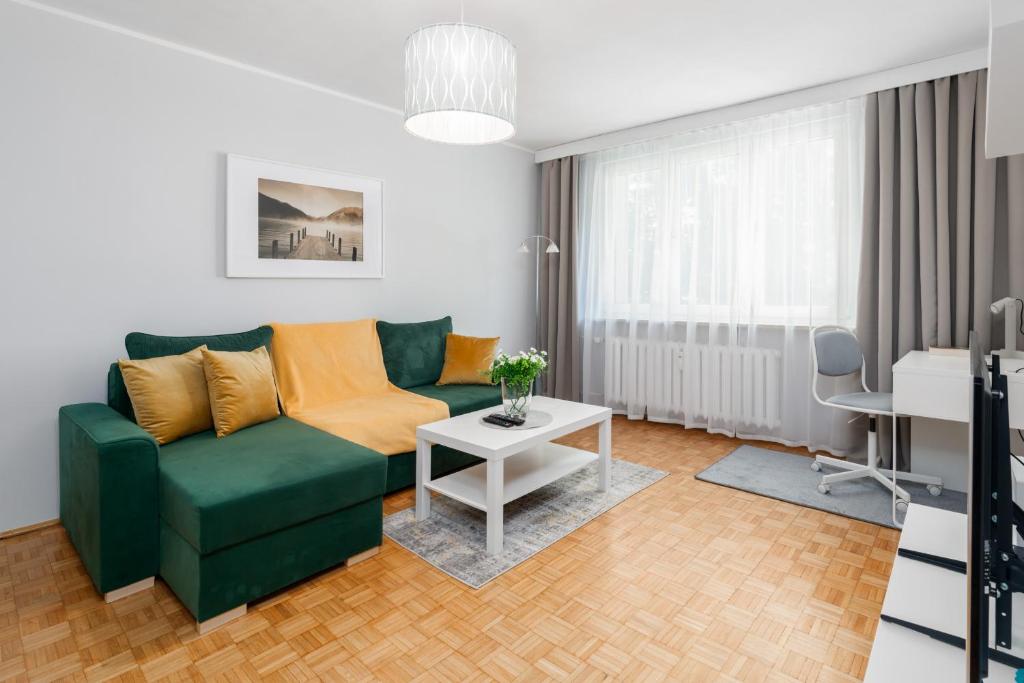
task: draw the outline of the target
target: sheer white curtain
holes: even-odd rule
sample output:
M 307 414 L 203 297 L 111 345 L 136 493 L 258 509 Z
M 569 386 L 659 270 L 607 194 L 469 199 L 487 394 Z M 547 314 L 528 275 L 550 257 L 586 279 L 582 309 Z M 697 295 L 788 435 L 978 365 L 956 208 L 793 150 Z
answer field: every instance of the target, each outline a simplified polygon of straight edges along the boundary
M 818 407 L 812 399 L 808 328 L 821 323 L 854 324 L 861 221 L 864 102 L 859 99 L 782 112 L 587 155 L 581 160 L 579 273 L 582 324 L 584 400 L 606 404 L 630 417 L 672 422 L 723 433 L 845 452 L 855 444 L 857 429 L 846 424 L 849 416 Z

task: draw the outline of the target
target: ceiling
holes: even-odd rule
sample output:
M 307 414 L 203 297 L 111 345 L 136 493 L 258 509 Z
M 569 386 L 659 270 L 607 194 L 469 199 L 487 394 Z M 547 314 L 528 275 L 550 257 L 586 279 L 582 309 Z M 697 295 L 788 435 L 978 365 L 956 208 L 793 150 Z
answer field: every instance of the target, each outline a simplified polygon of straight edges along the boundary
M 465 0 L 465 21 L 485 25 L 507 35 L 517 45 L 519 62 L 517 134 L 512 142 L 535 150 L 616 130 L 980 48 L 987 44 L 988 0 L 563 0 Z M 403 45 L 405 37 L 421 24 L 459 19 L 458 0 L 71 0 L 42 0 L 47 4 L 400 109 L 403 103 Z

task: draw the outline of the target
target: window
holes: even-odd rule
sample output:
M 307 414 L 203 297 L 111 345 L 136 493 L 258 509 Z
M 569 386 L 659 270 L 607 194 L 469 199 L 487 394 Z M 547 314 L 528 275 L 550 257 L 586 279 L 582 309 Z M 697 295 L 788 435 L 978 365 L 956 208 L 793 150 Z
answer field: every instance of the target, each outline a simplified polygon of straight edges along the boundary
M 593 318 L 810 325 L 825 322 L 853 323 L 861 215 L 863 102 L 855 100 L 801 109 L 701 130 L 585 156 L 581 163 L 581 253 L 583 310 Z

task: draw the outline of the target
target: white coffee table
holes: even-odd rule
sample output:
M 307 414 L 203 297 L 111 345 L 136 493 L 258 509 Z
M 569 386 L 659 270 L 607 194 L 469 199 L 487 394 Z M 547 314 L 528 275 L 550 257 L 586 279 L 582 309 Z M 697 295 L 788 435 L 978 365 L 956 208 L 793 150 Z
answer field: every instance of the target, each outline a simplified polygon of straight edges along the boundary
M 486 550 L 493 555 L 501 553 L 503 544 L 503 505 L 580 469 L 595 461 L 599 462 L 598 489 L 606 492 L 609 481 L 611 454 L 611 412 L 609 408 L 544 397 L 534 397 L 530 409 L 549 413 L 554 417 L 550 423 L 533 429 L 516 430 L 491 428 L 479 423 L 481 417 L 502 409 L 493 407 L 417 427 L 416 500 L 416 521 L 424 521 L 430 514 L 430 492 L 434 491 L 487 513 Z M 431 481 L 431 448 L 436 443 L 480 457 L 487 461 Z M 599 452 L 595 453 L 549 442 L 554 439 L 599 423 Z

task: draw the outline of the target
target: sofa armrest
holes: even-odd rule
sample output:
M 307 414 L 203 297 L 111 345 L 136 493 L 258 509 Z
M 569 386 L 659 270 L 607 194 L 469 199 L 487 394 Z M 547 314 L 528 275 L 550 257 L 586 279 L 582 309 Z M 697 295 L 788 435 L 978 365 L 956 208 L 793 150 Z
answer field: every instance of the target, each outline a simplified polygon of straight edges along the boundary
M 159 563 L 158 478 L 158 445 L 154 438 L 136 424 L 105 404 L 88 403 L 65 406 L 59 409 L 60 518 L 98 590 L 106 593 L 156 575 Z

